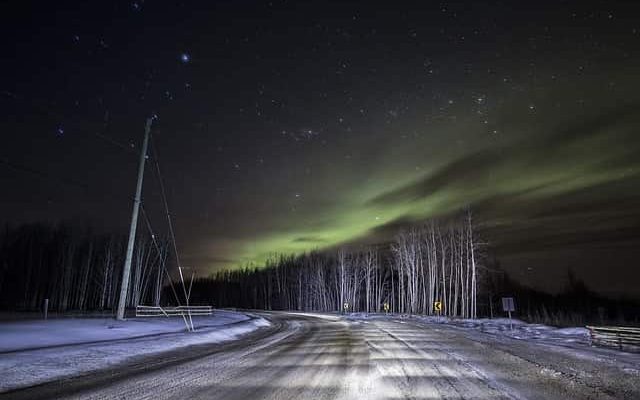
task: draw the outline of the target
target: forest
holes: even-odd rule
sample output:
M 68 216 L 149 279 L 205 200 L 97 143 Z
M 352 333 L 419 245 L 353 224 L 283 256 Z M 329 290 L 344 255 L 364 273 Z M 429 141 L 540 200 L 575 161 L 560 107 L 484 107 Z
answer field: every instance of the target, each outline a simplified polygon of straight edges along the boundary
M 204 303 L 225 307 L 327 311 L 349 311 L 380 312 L 386 303 L 390 312 L 432 314 L 435 302 L 440 302 L 442 315 L 474 317 L 478 314 L 477 297 L 481 272 L 471 212 L 446 221 L 431 220 L 420 226 L 401 230 L 388 245 L 342 248 L 333 251 L 313 252 L 301 255 L 277 255 L 260 267 L 224 270 L 208 278 L 196 279 L 187 291 L 174 282 L 177 276 L 170 242 L 149 234 L 139 233 L 136 243 L 127 303 L 128 308 L 140 304 L 184 304 L 189 292 L 191 304 Z M 6 226 L 0 235 L 0 308 L 16 310 L 38 310 L 47 298 L 52 311 L 112 310 L 116 304 L 124 260 L 125 235 L 93 234 L 90 229 L 80 230 L 63 225 L 53 226 L 34 224 L 13 228 Z
M 80 229 L 65 225 L 28 224 L 13 228 L 6 225 L 0 235 L 0 309 L 19 311 L 41 310 L 45 299 L 49 299 L 49 308 L 53 311 L 108 311 L 116 308 L 118 300 L 126 247 L 126 235 L 96 234 L 89 229 Z M 138 304 L 160 304 L 162 288 L 168 280 L 168 271 L 164 268 L 170 249 L 168 241 L 158 239 L 154 236 L 145 237 L 139 236 L 135 246 L 127 306 L 132 307 Z
M 386 244 L 344 247 L 295 255 L 274 255 L 264 265 L 225 270 L 191 281 L 187 275 L 183 287 L 177 269 L 177 260 L 170 240 L 143 231 L 139 233 L 135 245 L 127 307 L 132 308 L 136 305 L 182 305 L 188 296 L 191 305 L 197 304 L 254 309 L 338 312 L 384 312 L 432 315 L 467 318 L 503 316 L 501 301 L 502 296 L 515 296 L 517 308 L 515 316 L 525 320 L 559 326 L 574 326 L 589 323 L 615 323 L 640 324 L 640 306 L 636 300 L 608 299 L 592 291 L 570 271 L 564 292 L 551 294 L 524 286 L 509 278 L 491 252 L 491 247 L 479 234 L 470 210 L 446 219 L 434 219 L 400 231 Z M 126 245 L 125 234 L 99 234 L 88 228 L 81 229 L 65 225 L 28 224 L 15 227 L 5 226 L 0 233 L 0 309 L 14 311 L 40 311 L 45 299 L 49 299 L 49 310 L 60 312 L 98 312 L 112 315 L 117 305 Z M 438 312 L 435 308 L 437 301 L 442 306 Z
M 208 278 L 197 279 L 193 285 L 193 301 L 214 304 L 220 307 L 236 307 L 275 310 L 372 312 L 384 312 L 386 303 L 389 312 L 475 318 L 479 312 L 477 301 L 482 278 L 485 274 L 481 261 L 479 243 L 473 224 L 472 213 L 468 212 L 446 220 L 428 220 L 421 225 L 399 231 L 390 243 L 384 245 L 340 248 L 333 251 L 311 252 L 297 256 L 289 255 L 273 256 L 264 267 L 222 271 Z M 435 304 L 440 302 L 440 310 L 436 310 Z

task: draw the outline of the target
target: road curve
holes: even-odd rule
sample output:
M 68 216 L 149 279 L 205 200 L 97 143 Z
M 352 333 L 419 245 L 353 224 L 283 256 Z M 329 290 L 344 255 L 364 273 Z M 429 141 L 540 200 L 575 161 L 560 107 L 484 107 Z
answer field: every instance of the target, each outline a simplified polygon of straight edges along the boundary
M 119 399 L 272 399 L 522 399 L 607 399 L 640 398 L 634 373 L 620 377 L 615 366 L 572 357 L 571 353 L 549 347 L 518 343 L 507 339 L 500 343 L 443 325 L 424 325 L 404 320 L 380 319 L 350 321 L 338 317 L 289 313 L 264 313 L 265 317 L 273 321 L 275 328 L 253 335 L 229 345 L 197 348 L 152 359 L 140 360 L 117 370 L 44 385 L 6 394 L 6 398 Z

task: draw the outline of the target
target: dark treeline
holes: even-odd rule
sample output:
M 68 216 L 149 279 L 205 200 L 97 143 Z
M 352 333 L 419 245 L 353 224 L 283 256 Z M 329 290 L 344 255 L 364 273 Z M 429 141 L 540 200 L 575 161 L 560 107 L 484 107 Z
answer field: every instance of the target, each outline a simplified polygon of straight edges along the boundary
M 81 310 L 113 310 L 117 305 L 126 245 L 126 235 L 95 234 L 90 229 L 79 229 L 64 225 L 53 226 L 41 224 L 29 224 L 13 228 L 6 226 L 0 233 L 0 308 L 7 310 L 41 310 L 45 298 L 49 300 L 49 309 L 58 311 Z M 166 276 L 163 266 L 169 254 L 168 241 L 145 239 L 140 237 L 136 242 L 127 305 L 132 306 L 139 303 L 158 304 Z
M 517 306 L 516 317 L 532 322 L 561 326 L 577 326 L 587 324 L 640 324 L 640 305 L 637 301 L 608 299 L 590 290 L 570 272 L 565 290 L 558 294 L 551 294 L 526 287 L 510 279 L 500 268 L 497 262 L 485 259 L 486 245 L 479 243 L 469 212 L 452 219 L 428 221 L 424 225 L 400 231 L 391 242 L 384 245 L 341 249 L 331 252 L 313 252 L 297 256 L 274 256 L 264 267 L 222 271 L 208 278 L 196 279 L 191 290 L 191 304 L 209 304 L 215 306 L 278 310 L 339 311 L 347 304 L 349 312 L 383 312 L 385 302 L 392 312 L 424 314 L 434 314 L 434 302 L 442 301 L 442 314 L 457 317 L 502 317 L 501 300 L 503 296 L 514 296 Z M 0 232 L 0 310 L 40 310 L 45 298 L 49 299 L 50 309 L 58 311 L 112 311 L 117 304 L 126 244 L 126 235 L 98 234 L 89 229 L 79 229 L 64 225 L 29 224 L 16 227 L 5 226 Z M 185 301 L 179 284 L 169 285 L 167 266 L 170 249 L 169 242 L 140 233 L 135 248 L 127 305 L 131 308 L 137 304 L 174 304 Z
M 435 314 L 435 302 L 442 303 L 441 315 L 471 317 L 486 313 L 487 304 L 479 304 L 477 300 L 484 286 L 482 281 L 487 272 L 483 268 L 471 214 L 467 212 L 452 219 L 428 221 L 421 226 L 407 229 L 398 233 L 389 245 L 347 249 L 343 248 L 333 252 L 313 252 L 297 256 L 279 256 L 269 260 L 264 268 L 248 268 L 220 272 L 208 278 L 198 279 L 193 285 L 192 302 L 213 304 L 218 307 L 234 307 L 277 310 L 336 311 L 346 309 L 351 312 L 384 312 L 384 303 L 388 304 L 391 312 L 422 314 Z
M 492 310 L 494 315 L 502 315 L 498 302 L 501 296 L 511 296 L 515 298 L 517 311 L 513 314 L 518 318 L 530 322 L 558 326 L 580 326 L 588 324 L 599 325 L 631 325 L 640 326 L 640 300 L 627 298 L 615 299 L 603 296 L 593 291 L 569 269 L 567 275 L 564 289 L 560 293 L 552 294 L 523 285 L 513 280 L 505 273 L 498 273 L 490 274 L 486 283 L 487 289 L 487 296 L 493 297 L 496 305 Z M 496 265 L 495 270 L 500 272 L 500 267 Z

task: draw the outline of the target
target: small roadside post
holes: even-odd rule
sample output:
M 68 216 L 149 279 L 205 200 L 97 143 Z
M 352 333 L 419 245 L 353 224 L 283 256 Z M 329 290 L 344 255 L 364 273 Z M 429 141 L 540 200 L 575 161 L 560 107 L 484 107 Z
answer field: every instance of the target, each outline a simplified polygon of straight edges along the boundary
M 48 314 L 49 300 L 47 297 L 45 300 L 44 298 L 43 310 L 43 314 L 44 320 L 47 320 L 48 318 Z
M 435 302 L 434 300 L 434 311 L 436 314 L 438 318 L 438 322 L 442 322 L 440 321 L 440 317 L 442 312 L 442 303 L 440 300 L 436 300 Z
M 510 329 L 513 330 L 512 319 L 511 312 L 515 312 L 515 305 L 514 298 L 512 297 L 503 297 L 502 300 L 503 311 L 508 313 L 508 315 L 510 323 Z

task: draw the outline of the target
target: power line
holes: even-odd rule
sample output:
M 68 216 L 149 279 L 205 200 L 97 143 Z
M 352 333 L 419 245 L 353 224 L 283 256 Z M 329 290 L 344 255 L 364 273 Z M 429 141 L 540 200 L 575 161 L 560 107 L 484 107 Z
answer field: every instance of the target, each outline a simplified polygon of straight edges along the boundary
M 162 197 L 168 222 L 169 230 L 173 244 L 178 269 L 185 297 L 186 305 L 189 306 L 189 294 L 187 293 L 179 257 L 172 220 L 170 214 L 163 181 L 159 163 L 159 158 L 153 140 L 153 135 L 150 136 L 153 158 L 154 159 Z M 190 312 L 188 312 L 191 329 L 193 329 L 193 324 Z
M 109 143 L 118 147 L 128 152 L 129 153 L 133 154 L 135 153 L 133 148 L 132 145 L 128 146 L 125 145 L 119 142 L 114 139 L 103 134 L 97 132 L 93 132 L 94 135 L 99 138 L 104 140 Z
M 0 158 L 0 163 L 6 165 L 7 167 L 16 171 L 25 172 L 38 177 L 42 179 L 49 179 L 54 180 L 60 183 L 81 188 L 87 191 L 89 190 L 89 185 L 85 183 L 64 177 L 59 177 L 43 171 L 27 166 L 15 163 L 11 161 L 6 157 L 4 158 Z
M 181 267 L 174 231 L 171 216 L 169 210 L 165 189 L 160 169 L 158 157 L 153 138 L 153 134 L 151 134 L 151 145 L 153 157 L 156 168 L 157 175 L 161 191 L 163 201 L 168 223 L 168 225 L 174 248 L 176 259 L 177 265 L 180 271 Z
M 179 297 L 175 288 L 173 284 L 172 279 L 168 271 L 164 262 L 165 258 L 162 256 L 162 252 L 158 243 L 157 242 L 155 234 L 151 226 L 150 220 L 147 214 L 143 205 L 141 205 L 141 210 L 146 222 L 146 225 L 157 252 L 158 252 L 159 257 L 163 257 L 164 259 L 162 263 L 162 268 L 165 273 L 167 277 L 178 306 L 180 306 L 180 302 Z
M 36 110 L 41 114 L 59 119 L 63 119 L 64 117 L 61 113 L 55 112 L 44 106 L 36 103 L 32 100 L 27 99 L 16 95 L 6 90 L 1 92 L 6 96 L 23 103 L 35 110 Z M 95 131 L 91 132 L 94 136 L 131 154 L 135 154 L 135 150 L 131 145 L 127 145 L 105 134 L 108 123 L 108 112 L 107 110 L 103 123 L 103 132 L 97 132 Z M 97 122 L 84 118 L 86 119 L 80 119 L 81 122 L 86 122 L 92 124 Z M 77 122 L 78 118 L 73 117 Z
M 93 187 L 89 184 L 64 177 L 59 177 L 47 172 L 42 171 L 32 167 L 10 161 L 7 157 L 0 158 L 0 163 L 15 171 L 25 172 L 41 179 L 53 181 L 80 188 L 88 192 Z M 161 191 L 161 193 L 169 227 L 169 230 L 179 270 L 182 273 L 172 221 L 170 216 L 166 194 L 155 147 L 152 141 L 152 150 Z M 60 114 L 55 113 L 23 98 L 20 98 L 12 93 L 5 91 L 2 93 L 12 98 L 27 104 L 44 115 L 59 117 Z M 93 135 L 129 153 L 134 152 L 133 146 L 128 146 L 102 133 L 93 131 Z M 141 203 L 142 212 L 146 222 L 147 228 L 151 237 L 159 257 L 162 257 L 162 252 L 157 241 L 148 216 L 144 208 Z M 178 296 L 171 277 L 163 261 L 162 268 L 168 279 L 178 305 L 181 303 Z M 131 200 L 131 196 L 115 195 L 110 192 L 110 196 L 121 199 L 125 198 Z M 105 131 L 107 126 L 108 113 L 105 116 Z M 185 296 L 188 300 L 188 296 L 185 290 Z M 143 156 L 148 158 L 148 154 Z
M 53 181 L 82 189 L 87 192 L 91 190 L 94 186 L 69 178 L 56 176 L 29 166 L 22 165 L 11 161 L 6 157 L 0 159 L 0 163 L 15 171 L 25 172 L 35 176 L 41 179 Z M 157 159 L 157 152 L 153 143 L 153 137 L 151 137 L 152 143 L 152 158 L 154 159 L 164 207 L 166 215 L 177 264 L 181 274 L 181 267 L 173 225 L 168 205 L 166 194 L 159 163 Z M 25 104 L 42 115 L 59 119 L 63 117 L 60 113 L 56 112 L 33 101 L 6 91 L 1 92 L 7 97 Z M 96 137 L 131 154 L 136 152 L 133 145 L 127 145 L 105 134 L 104 132 L 92 131 L 91 133 Z M 160 249 L 150 224 L 150 219 L 142 207 L 143 214 L 157 251 L 160 255 Z M 163 269 L 168 278 L 177 301 L 179 302 L 179 298 L 176 291 L 166 266 L 163 263 Z M 108 123 L 108 110 L 103 121 L 103 131 L 106 131 Z M 116 195 L 110 193 L 111 197 L 131 200 L 131 196 Z M 84 118 L 84 122 L 95 123 L 95 122 Z
M 105 193 L 103 188 L 99 188 L 95 185 L 90 184 L 80 181 L 56 175 L 28 166 L 16 163 L 4 157 L 0 159 L 0 164 L 4 165 L 13 171 L 26 173 L 45 181 L 65 184 L 65 185 L 83 189 L 87 195 L 91 192 L 101 193 L 101 195 L 110 197 L 115 200 L 133 200 L 132 196 L 111 192 Z

